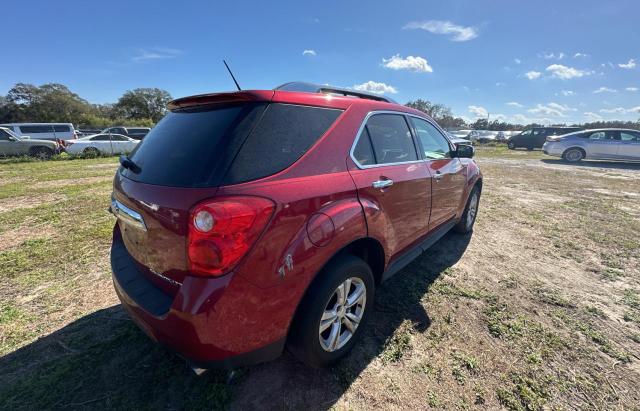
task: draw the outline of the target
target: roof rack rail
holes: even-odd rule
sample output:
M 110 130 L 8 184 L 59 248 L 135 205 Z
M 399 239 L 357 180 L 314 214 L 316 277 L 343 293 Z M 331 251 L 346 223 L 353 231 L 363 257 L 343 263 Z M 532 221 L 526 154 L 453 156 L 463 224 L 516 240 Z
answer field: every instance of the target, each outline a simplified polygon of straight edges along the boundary
M 396 103 L 395 101 L 389 98 L 374 94 L 360 91 L 326 85 L 321 85 L 303 82 L 288 82 L 273 89 L 275 90 L 288 91 L 305 92 L 331 94 L 354 97 L 392 103 Z

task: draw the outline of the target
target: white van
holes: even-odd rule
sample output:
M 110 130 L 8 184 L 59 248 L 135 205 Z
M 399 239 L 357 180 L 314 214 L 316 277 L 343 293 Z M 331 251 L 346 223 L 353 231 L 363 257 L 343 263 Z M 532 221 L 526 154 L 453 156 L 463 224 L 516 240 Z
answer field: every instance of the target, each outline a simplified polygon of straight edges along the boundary
M 8 124 L 1 124 L 0 126 L 8 128 L 20 137 L 25 136 L 29 136 L 34 139 L 47 140 L 55 141 L 56 139 L 63 140 L 77 139 L 77 134 L 72 123 L 10 123 Z

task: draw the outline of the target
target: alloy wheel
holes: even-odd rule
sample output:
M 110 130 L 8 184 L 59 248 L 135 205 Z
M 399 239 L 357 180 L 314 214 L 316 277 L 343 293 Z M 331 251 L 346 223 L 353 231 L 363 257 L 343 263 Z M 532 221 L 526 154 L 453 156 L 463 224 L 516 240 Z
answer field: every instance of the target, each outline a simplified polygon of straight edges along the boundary
M 340 349 L 346 345 L 352 338 L 363 317 L 366 304 L 366 287 L 363 281 L 357 277 L 350 277 L 337 287 L 329 299 L 326 305 L 321 318 L 319 328 L 319 338 L 321 347 L 328 352 L 332 352 Z
M 477 191 L 474 191 L 468 205 L 466 222 L 467 226 L 467 230 L 471 228 L 475 220 L 477 213 L 479 201 L 479 197 Z

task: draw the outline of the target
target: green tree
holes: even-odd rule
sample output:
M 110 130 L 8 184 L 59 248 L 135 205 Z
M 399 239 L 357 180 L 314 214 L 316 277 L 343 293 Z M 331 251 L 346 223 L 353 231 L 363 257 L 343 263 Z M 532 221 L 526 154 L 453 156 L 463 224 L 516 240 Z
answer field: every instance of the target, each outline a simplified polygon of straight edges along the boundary
M 113 107 L 113 109 L 117 116 L 127 119 L 150 119 L 154 122 L 157 122 L 165 115 L 167 103 L 172 99 L 171 95 L 166 91 L 158 88 L 140 88 L 127 91 L 124 94 Z
M 53 83 L 47 84 L 38 87 L 30 84 L 18 83 L 7 93 L 6 102 L 2 107 L 0 114 L 4 121 L 63 122 L 76 122 L 85 114 L 91 112 L 92 108 L 88 102 L 69 90 L 65 85 Z
M 465 122 L 462 118 L 454 117 L 450 108 L 442 104 L 432 102 L 427 100 L 417 99 L 417 100 L 406 103 L 406 106 L 423 112 L 427 114 L 437 122 L 442 128 L 459 128 L 465 126 Z

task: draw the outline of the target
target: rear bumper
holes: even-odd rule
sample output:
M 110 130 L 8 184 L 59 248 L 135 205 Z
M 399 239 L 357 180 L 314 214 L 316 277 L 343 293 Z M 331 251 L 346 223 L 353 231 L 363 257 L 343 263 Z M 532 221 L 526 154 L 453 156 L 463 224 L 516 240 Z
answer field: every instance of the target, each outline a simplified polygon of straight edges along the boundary
M 560 157 L 562 156 L 563 148 L 559 147 L 557 143 L 545 142 L 542 148 L 545 155 L 546 154 L 547 155 Z
M 210 279 L 187 277 L 174 296 L 168 294 L 158 288 L 142 274 L 121 240 L 119 229 L 116 224 L 111 252 L 111 262 L 115 290 L 123 306 L 137 325 L 154 340 L 180 355 L 193 365 L 200 368 L 232 368 L 264 362 L 277 358 L 283 351 L 286 338 L 287 327 L 270 328 L 269 314 L 261 300 L 265 298 L 264 291 L 255 287 L 238 276 L 230 274 L 223 277 Z

